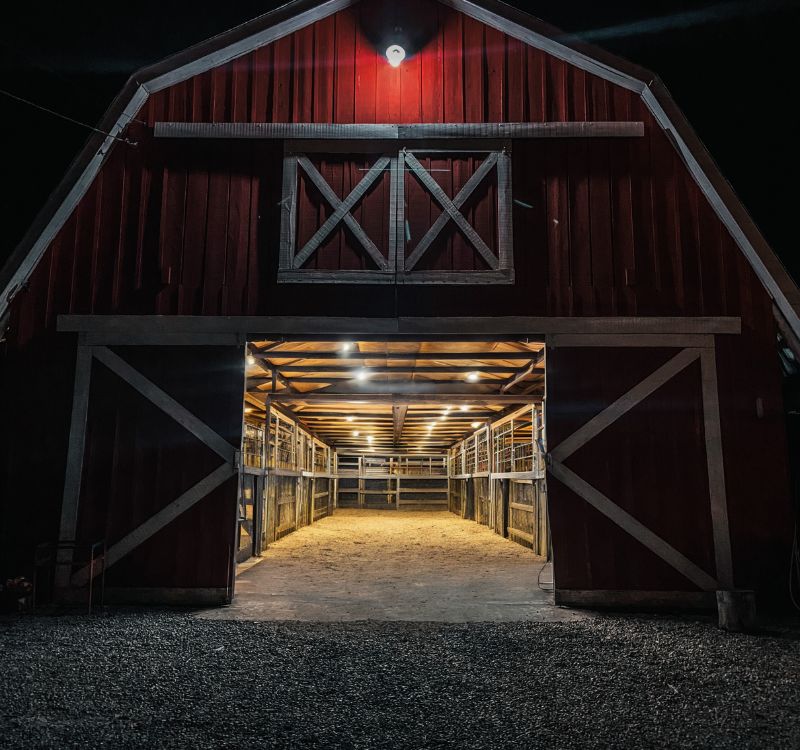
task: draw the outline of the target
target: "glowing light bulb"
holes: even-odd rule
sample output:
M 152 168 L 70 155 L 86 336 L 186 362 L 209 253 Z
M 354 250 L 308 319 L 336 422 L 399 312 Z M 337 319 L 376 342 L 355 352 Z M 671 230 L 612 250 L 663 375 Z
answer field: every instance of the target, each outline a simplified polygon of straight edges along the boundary
M 358 431 L 353 431 L 352 434 L 354 437 L 358 437 L 360 434 L 360 432 Z
M 460 410 L 464 412 L 468 411 L 470 410 L 470 406 L 466 404 L 462 404 L 460 407 Z
M 402 63 L 406 56 L 406 52 L 403 47 L 398 44 L 393 44 L 387 48 L 386 53 L 387 60 L 392 67 L 397 68 Z
M 252 355 L 248 355 L 246 359 L 247 365 L 253 365 L 256 363 L 256 359 Z
M 476 421 L 477 422 L 472 422 L 471 425 L 472 428 L 475 429 L 479 428 L 481 425 L 481 423 Z
M 346 342 L 342 344 L 341 350 L 344 352 L 349 352 L 353 346 L 351 342 Z
M 371 443 L 375 440 L 374 439 L 372 436 L 368 436 L 367 438 L 367 442 L 370 443 Z
M 354 416 L 348 416 L 347 418 L 346 416 L 346 421 L 351 422 L 352 422 L 356 419 L 355 418 Z
M 469 373 L 466 377 L 467 381 L 472 382 L 476 382 L 478 381 L 480 376 L 478 372 L 473 371 Z
M 369 372 L 365 369 L 360 369 L 355 374 L 355 378 L 359 381 L 365 381 L 369 376 Z

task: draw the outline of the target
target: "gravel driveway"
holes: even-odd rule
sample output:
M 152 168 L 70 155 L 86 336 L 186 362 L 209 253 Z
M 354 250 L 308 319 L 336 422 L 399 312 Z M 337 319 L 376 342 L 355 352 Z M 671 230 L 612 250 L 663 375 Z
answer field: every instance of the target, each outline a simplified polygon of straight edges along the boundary
M 800 748 L 800 629 L 777 630 L 756 636 L 725 634 L 707 620 L 605 616 L 565 623 L 285 623 L 205 620 L 188 613 L 119 610 L 91 618 L 73 616 L 22 618 L 0 621 L 0 748 L 208 748 L 487 748 L 658 747 Z

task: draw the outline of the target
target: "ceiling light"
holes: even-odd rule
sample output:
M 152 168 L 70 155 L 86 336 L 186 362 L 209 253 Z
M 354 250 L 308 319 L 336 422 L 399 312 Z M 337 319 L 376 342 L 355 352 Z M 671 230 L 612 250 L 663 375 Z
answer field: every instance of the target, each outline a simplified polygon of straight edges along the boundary
M 349 352 L 351 349 L 353 345 L 351 342 L 346 342 L 342 344 L 341 349 L 344 352 Z
M 460 410 L 464 412 L 468 411 L 470 410 L 470 406 L 466 404 L 462 404 L 460 407 Z
M 359 381 L 366 381 L 369 376 L 368 370 L 362 368 L 355 373 L 355 378 Z
M 254 356 L 250 355 L 248 355 L 246 359 L 247 365 L 254 365 L 256 364 L 256 360 Z
M 400 44 L 392 44 L 387 49 L 385 54 L 390 65 L 395 68 L 399 67 L 405 58 L 406 56 L 406 51 Z
M 466 377 L 467 381 L 472 382 L 476 382 L 478 381 L 480 376 L 478 372 L 474 371 L 469 373 Z
M 360 432 L 358 431 L 353 431 L 352 434 L 354 437 L 358 437 L 360 434 Z
M 481 422 L 475 421 L 477 422 L 472 422 L 471 425 L 472 428 L 475 429 L 479 428 L 481 426 Z
M 348 416 L 347 418 L 346 416 L 346 421 L 349 422 L 353 422 L 355 419 L 355 417 L 353 416 Z
M 372 443 L 374 440 L 373 436 L 368 436 L 367 438 L 367 442 L 370 443 Z
M 253 408 L 249 408 L 249 407 L 244 410 L 246 414 L 252 413 L 256 410 Z

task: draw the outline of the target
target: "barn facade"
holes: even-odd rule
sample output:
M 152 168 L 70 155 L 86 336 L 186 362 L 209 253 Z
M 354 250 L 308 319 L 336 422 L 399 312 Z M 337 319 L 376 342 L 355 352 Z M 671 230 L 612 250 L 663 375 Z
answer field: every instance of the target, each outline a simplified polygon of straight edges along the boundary
M 552 548 L 556 602 L 579 605 L 707 606 L 717 590 L 753 589 L 761 603 L 780 605 L 785 598 L 792 523 L 777 334 L 794 347 L 800 330 L 797 290 L 659 81 L 649 72 L 567 40 L 555 30 L 494 0 L 298 1 L 134 75 L 84 149 L 0 276 L 0 315 L 5 331 L 2 501 L 4 573 L 28 572 L 37 544 L 57 542 L 56 590 L 83 591 L 94 574 L 92 544 L 103 542 L 108 591 L 132 601 L 228 602 L 234 594 L 236 565 L 286 533 L 344 507 L 449 508 L 545 555 Z M 395 68 L 384 54 L 391 44 L 402 44 L 407 57 Z

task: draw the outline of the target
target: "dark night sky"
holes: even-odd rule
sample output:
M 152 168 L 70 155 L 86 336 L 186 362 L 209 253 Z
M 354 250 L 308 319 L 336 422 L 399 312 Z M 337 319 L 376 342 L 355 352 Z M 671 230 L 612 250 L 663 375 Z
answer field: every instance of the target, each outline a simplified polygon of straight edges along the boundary
M 797 176 L 800 166 L 800 129 L 795 115 L 797 84 L 796 38 L 800 28 L 800 0 L 738 0 L 731 2 L 633 2 L 627 0 L 560 2 L 515 0 L 512 4 L 570 32 L 585 32 L 591 41 L 656 72 L 661 77 L 796 280 L 800 280 L 800 253 L 795 234 L 799 196 Z M 283 4 L 279 2 L 240 0 L 205 7 L 196 2 L 141 0 L 135 4 L 113 4 L 95 13 L 82 3 L 25 3 L 5 14 L 0 31 L 0 87 L 94 125 L 132 71 Z M 0 262 L 10 253 L 86 138 L 88 131 L 0 96 L 0 124 L 3 147 Z

